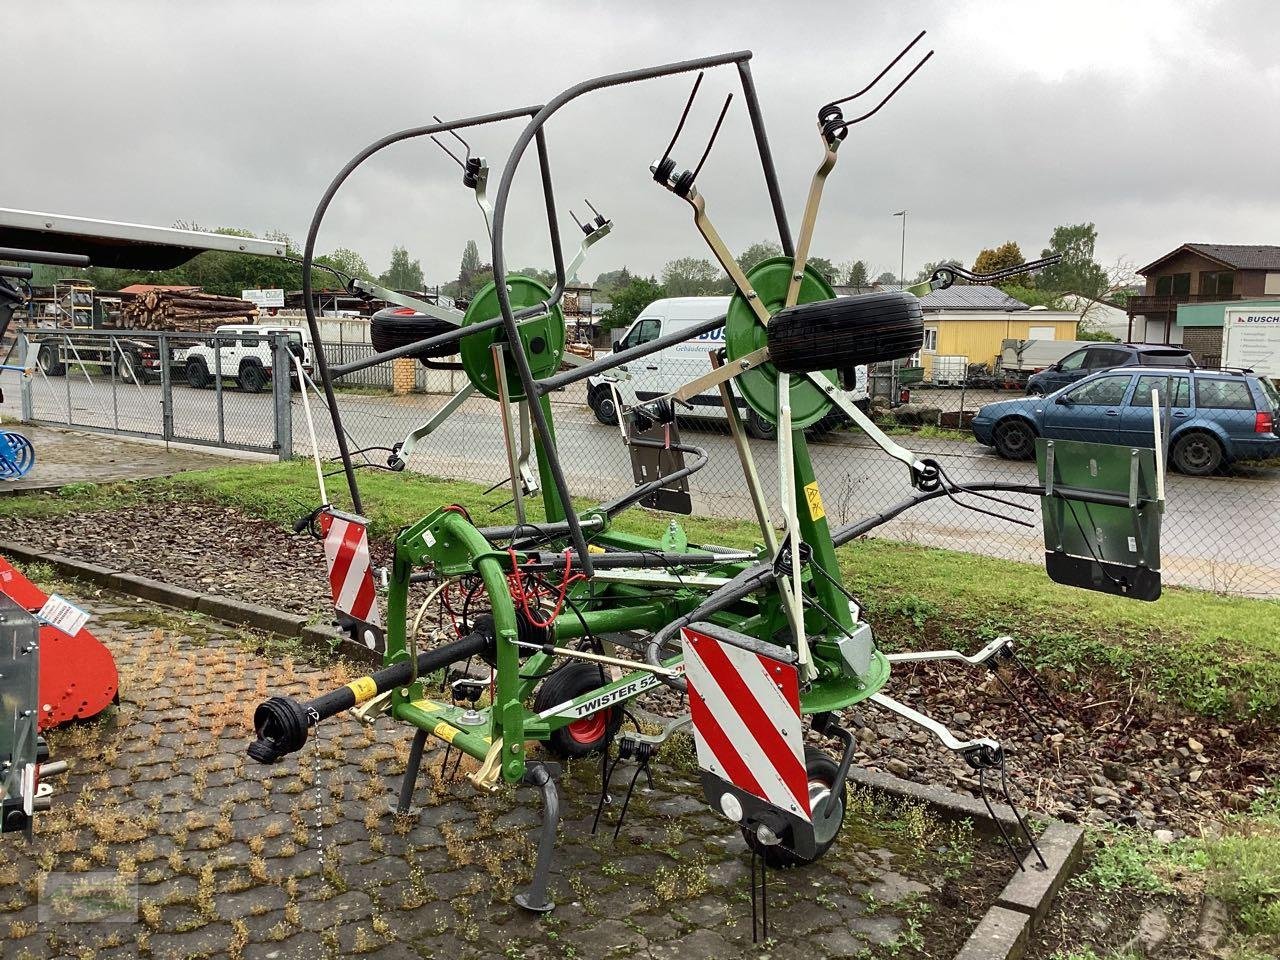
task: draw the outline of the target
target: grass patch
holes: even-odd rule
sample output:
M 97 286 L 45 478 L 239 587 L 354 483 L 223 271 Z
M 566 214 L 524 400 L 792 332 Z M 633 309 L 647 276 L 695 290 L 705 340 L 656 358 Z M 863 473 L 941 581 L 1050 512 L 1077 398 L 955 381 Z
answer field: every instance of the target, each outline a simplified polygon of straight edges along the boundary
M 871 539 L 859 541 L 839 551 L 845 582 L 862 601 L 885 648 L 943 646 L 972 651 L 999 634 L 1011 634 L 1038 664 L 1054 669 L 1069 685 L 1074 675 L 1082 686 L 1099 675 L 1135 683 L 1146 694 L 1197 714 L 1228 719 L 1280 720 L 1280 602 L 1226 596 L 1172 587 L 1156 603 L 1143 603 L 1053 584 L 1039 567 L 964 553 Z M 287 527 L 316 504 L 314 472 L 309 460 L 272 464 L 241 464 L 131 484 L 78 484 L 53 494 L 4 499 L 0 514 L 33 516 L 108 510 L 159 497 L 214 500 Z M 440 504 L 461 503 L 470 508 L 478 525 L 514 523 L 512 508 L 489 509 L 507 498 L 503 488 L 485 496 L 481 485 L 408 473 L 367 472 L 361 475 L 361 490 L 373 537 L 387 539 Z M 749 548 L 758 541 L 758 530 L 749 522 L 705 517 L 679 518 L 691 541 Z M 668 515 L 636 508 L 617 519 L 619 530 L 658 539 L 672 518 Z M 349 508 L 342 477 L 332 477 L 328 486 L 337 506 Z M 527 503 L 530 521 L 543 518 L 539 501 Z
M 1268 793 L 1254 802 L 1248 813 L 1232 815 L 1214 826 L 1214 833 L 1162 845 L 1146 833 L 1118 828 L 1094 834 L 1097 847 L 1086 870 L 1072 882 L 1111 893 L 1166 894 L 1177 893 L 1192 899 L 1206 894 L 1224 902 L 1234 925 L 1231 947 L 1237 956 L 1271 956 L 1280 946 L 1280 781 Z

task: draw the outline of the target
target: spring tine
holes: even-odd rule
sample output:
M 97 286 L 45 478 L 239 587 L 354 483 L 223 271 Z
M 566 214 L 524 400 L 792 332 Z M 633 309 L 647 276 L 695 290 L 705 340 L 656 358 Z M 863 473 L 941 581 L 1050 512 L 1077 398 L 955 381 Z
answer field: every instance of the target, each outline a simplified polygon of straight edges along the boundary
M 758 943 L 759 939 L 758 934 L 757 901 L 756 872 L 756 865 L 758 857 L 755 847 L 753 845 L 751 854 L 750 877 L 750 882 L 752 917 L 752 926 L 753 944 Z
M 465 170 L 465 163 L 460 159 L 434 135 L 431 135 L 430 139 L 446 153 L 456 163 Z
M 618 839 L 622 825 L 623 825 L 633 791 L 636 783 L 641 771 L 648 767 L 648 757 L 638 764 L 635 772 L 630 780 L 614 833 L 614 841 Z
M 608 798 L 608 789 L 612 776 L 621 757 L 617 757 L 610 763 L 608 759 L 607 749 L 603 756 L 601 793 L 591 831 L 593 835 L 597 832 L 598 825 L 602 814 L 603 808 Z
M 833 101 L 825 106 L 833 106 L 848 102 L 858 98 L 865 94 L 877 84 L 915 45 L 928 32 L 922 29 L 918 35 L 904 47 L 894 59 L 881 70 L 879 74 L 860 90 L 853 94 L 838 100 Z
M 868 119 L 873 116 L 891 100 L 896 94 L 924 65 L 934 55 L 932 49 L 881 101 L 878 105 L 868 112 L 852 120 L 846 121 L 846 126 L 851 126 Z
M 993 667 L 992 673 L 1017 707 L 1034 727 L 1043 740 L 1047 738 L 1047 731 L 1034 716 L 1011 685 L 999 672 L 998 668 Z
M 695 181 L 705 162 L 720 131 L 723 121 L 734 96 L 730 92 L 727 96 L 721 111 L 714 127 L 703 154 L 694 170 L 693 174 Z
M 668 158 L 677 141 L 685 123 L 703 78 L 703 73 L 701 70 L 697 75 L 692 89 L 670 142 L 658 162 L 659 166 Z
M 471 156 L 471 149 L 469 143 L 465 140 L 454 130 L 449 130 L 448 132 L 463 145 L 466 150 L 466 156 L 469 160 Z M 444 123 L 439 116 L 433 114 L 433 118 L 439 123 Z
M 1037 675 L 1010 649 L 1007 654 L 1017 666 L 1028 678 L 1061 719 L 1067 720 L 1057 699 L 1043 684 Z
M 1002 753 L 1000 769 L 1001 788 L 1005 801 L 1010 808 L 1031 848 L 1036 854 L 1042 866 L 1047 869 L 1047 863 L 1033 837 L 1027 823 L 1018 810 L 1010 794 L 1004 755 Z
M 763 939 L 767 942 L 769 938 L 767 877 L 768 868 L 767 860 L 761 855 L 760 862 L 761 888 L 761 912 L 762 918 L 761 927 Z
M 591 211 L 598 217 L 603 217 L 590 201 L 589 199 L 584 198 L 584 202 Z
M 1018 853 L 1014 844 L 1003 823 L 996 814 L 988 797 L 985 780 L 987 767 L 980 767 L 978 771 L 979 777 L 979 791 L 980 797 L 1007 848 L 1013 857 L 1020 871 L 1025 871 L 1025 867 L 1022 862 L 1022 858 Z

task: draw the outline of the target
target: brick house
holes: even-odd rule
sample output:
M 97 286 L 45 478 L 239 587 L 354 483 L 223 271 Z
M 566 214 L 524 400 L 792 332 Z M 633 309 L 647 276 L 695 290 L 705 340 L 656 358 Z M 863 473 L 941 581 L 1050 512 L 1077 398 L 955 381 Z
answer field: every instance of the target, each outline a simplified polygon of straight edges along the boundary
M 1146 281 L 1143 294 L 1130 297 L 1127 303 L 1130 342 L 1172 344 L 1183 343 L 1184 329 L 1177 323 L 1179 305 L 1205 303 L 1223 303 L 1245 299 L 1280 298 L 1280 246 L 1186 243 L 1137 271 Z

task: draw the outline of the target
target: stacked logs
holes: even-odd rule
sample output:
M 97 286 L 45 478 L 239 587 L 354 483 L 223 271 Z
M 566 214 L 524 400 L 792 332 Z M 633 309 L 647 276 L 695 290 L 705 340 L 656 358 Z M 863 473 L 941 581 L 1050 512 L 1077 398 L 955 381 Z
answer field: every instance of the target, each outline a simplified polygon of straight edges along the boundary
M 220 325 L 230 323 L 253 323 L 257 315 L 256 306 L 249 301 L 195 291 L 176 291 L 152 290 L 141 294 L 122 306 L 117 324 L 122 328 L 145 330 L 176 330 L 208 332 Z

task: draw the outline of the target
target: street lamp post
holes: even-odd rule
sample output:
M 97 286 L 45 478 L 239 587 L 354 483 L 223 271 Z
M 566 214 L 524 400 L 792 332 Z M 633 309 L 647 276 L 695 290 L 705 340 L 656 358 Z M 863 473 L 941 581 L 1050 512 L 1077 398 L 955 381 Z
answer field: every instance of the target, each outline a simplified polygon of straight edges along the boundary
M 902 233 L 900 259 L 900 264 L 899 281 L 902 287 L 905 288 L 905 239 L 907 216 L 907 212 L 905 209 L 894 214 L 894 217 L 902 217 Z

